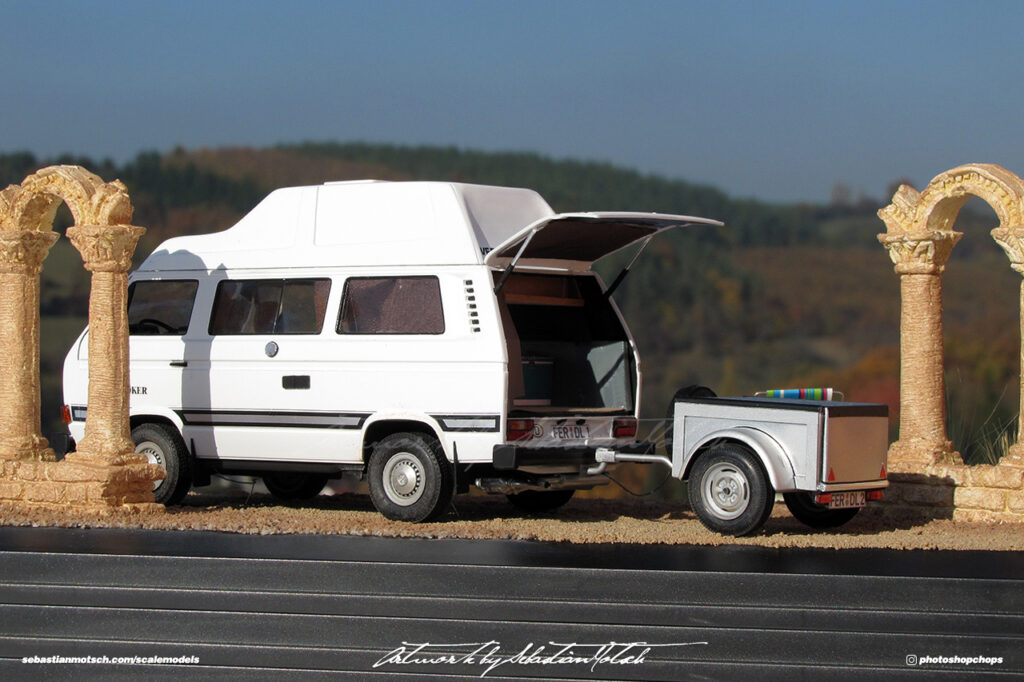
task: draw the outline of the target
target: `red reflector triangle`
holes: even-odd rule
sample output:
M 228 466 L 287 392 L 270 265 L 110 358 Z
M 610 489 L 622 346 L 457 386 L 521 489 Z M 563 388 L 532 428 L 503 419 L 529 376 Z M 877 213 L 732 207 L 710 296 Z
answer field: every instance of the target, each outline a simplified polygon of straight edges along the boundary
M 883 465 L 881 469 L 880 476 L 881 479 L 885 479 L 887 478 L 887 474 L 885 465 Z
M 836 479 L 834 472 L 834 471 L 831 467 L 828 474 L 827 481 L 830 482 L 835 481 Z

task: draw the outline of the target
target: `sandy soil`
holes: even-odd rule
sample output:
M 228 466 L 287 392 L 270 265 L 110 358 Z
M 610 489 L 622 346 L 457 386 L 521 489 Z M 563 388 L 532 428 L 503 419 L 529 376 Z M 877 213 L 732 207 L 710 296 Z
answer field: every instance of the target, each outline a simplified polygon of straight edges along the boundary
M 0 504 L 0 525 L 86 527 L 112 527 L 205 530 L 252 534 L 312 533 L 406 537 L 489 538 L 577 543 L 617 543 L 711 545 L 727 544 L 786 547 L 933 549 L 1021 551 L 1024 547 L 1024 524 L 978 524 L 896 517 L 868 508 L 843 527 L 829 531 L 815 531 L 794 520 L 780 501 L 760 535 L 748 538 L 726 538 L 704 528 L 684 503 L 628 499 L 622 500 L 575 499 L 555 513 L 532 516 L 516 511 L 500 496 L 457 496 L 451 510 L 436 523 L 412 524 L 387 521 L 374 510 L 367 496 L 355 494 L 324 495 L 301 507 L 284 506 L 270 496 L 232 491 L 218 495 L 190 493 L 183 504 L 155 514 L 93 513 L 66 510 L 26 509 Z

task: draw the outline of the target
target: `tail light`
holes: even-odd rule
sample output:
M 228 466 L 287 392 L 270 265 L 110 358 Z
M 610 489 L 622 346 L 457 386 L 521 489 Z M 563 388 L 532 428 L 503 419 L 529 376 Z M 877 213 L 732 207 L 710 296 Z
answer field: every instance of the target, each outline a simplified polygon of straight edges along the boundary
M 884 499 L 884 492 L 886 491 L 879 489 L 881 490 L 875 490 L 867 491 L 866 495 L 866 499 L 872 501 L 876 501 Z
M 614 438 L 635 438 L 637 431 L 637 420 L 632 417 L 619 417 L 614 419 L 613 423 L 612 432 Z
M 71 411 L 69 405 L 61 405 L 61 415 L 62 421 L 66 424 L 70 424 L 72 421 Z
M 535 424 L 534 419 L 510 419 L 507 425 L 507 440 L 511 441 L 526 440 L 532 438 Z

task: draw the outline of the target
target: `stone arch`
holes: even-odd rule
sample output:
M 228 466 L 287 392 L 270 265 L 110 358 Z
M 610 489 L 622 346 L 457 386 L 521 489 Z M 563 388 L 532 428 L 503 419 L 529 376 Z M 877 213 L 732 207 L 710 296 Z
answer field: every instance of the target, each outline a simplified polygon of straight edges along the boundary
M 43 225 L 50 229 L 58 200 L 62 200 L 68 205 L 76 225 L 130 225 L 133 209 L 126 187 L 120 181 L 104 182 L 100 177 L 81 167 L 64 165 L 45 168 L 27 177 L 20 187 L 34 197 L 46 197 L 53 203 L 44 215 L 33 216 L 25 212 L 28 217 L 40 220 L 40 229 Z
M 946 434 L 941 276 L 953 248 L 963 235 L 953 230 L 959 211 L 970 196 L 979 197 L 993 208 L 1001 224 L 990 233 L 1007 254 L 1014 269 L 1024 275 L 1024 181 L 1012 172 L 993 164 L 967 164 L 947 171 L 935 177 L 921 193 L 906 185 L 900 186 L 889 205 L 877 211 L 886 226 L 886 233 L 877 236 L 887 249 L 901 280 L 901 396 L 900 437 L 890 450 L 890 460 L 898 464 L 963 464 Z M 1022 331 L 1024 335 L 1024 285 L 1022 281 L 1021 297 Z M 1020 423 L 1024 423 L 1024 386 L 1022 382 Z M 1011 455 L 1020 458 L 1020 442 L 1011 448 Z M 1022 334 L 1022 360 L 1024 356 L 1024 338 Z
M 886 224 L 888 234 L 906 234 L 925 238 L 930 234 L 952 231 L 959 211 L 970 196 L 981 198 L 993 208 L 1000 223 L 999 228 L 1024 227 L 1024 181 L 1013 173 L 995 164 L 967 164 L 947 171 L 935 177 L 921 193 L 906 185 L 901 185 L 894 196 L 891 204 L 880 210 L 879 215 Z
M 8 484 L 0 488 L 0 497 L 38 503 L 75 503 L 104 506 L 152 504 L 152 482 L 164 478 L 163 470 L 147 463 L 145 457 L 135 454 L 129 431 L 128 337 L 126 312 L 127 274 L 135 247 L 145 228 L 130 225 L 133 208 L 125 186 L 120 181 L 107 182 L 82 167 L 62 165 L 45 168 L 0 192 L 0 393 L 6 397 L 0 404 L 0 475 Z M 92 275 L 89 305 L 90 334 L 88 408 L 85 436 L 77 451 L 58 464 L 41 433 L 39 411 L 39 275 L 43 261 L 58 236 L 51 228 L 59 203 L 67 203 L 75 222 L 66 232 Z

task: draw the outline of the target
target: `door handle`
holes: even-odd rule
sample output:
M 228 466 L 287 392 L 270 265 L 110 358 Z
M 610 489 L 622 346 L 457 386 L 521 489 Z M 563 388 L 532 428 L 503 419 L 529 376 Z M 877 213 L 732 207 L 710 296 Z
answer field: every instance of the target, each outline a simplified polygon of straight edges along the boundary
M 305 389 L 309 389 L 311 384 L 309 375 L 286 375 L 282 377 L 282 387 L 288 390 Z
M 170 361 L 170 366 L 173 367 L 187 367 L 187 361 Z

